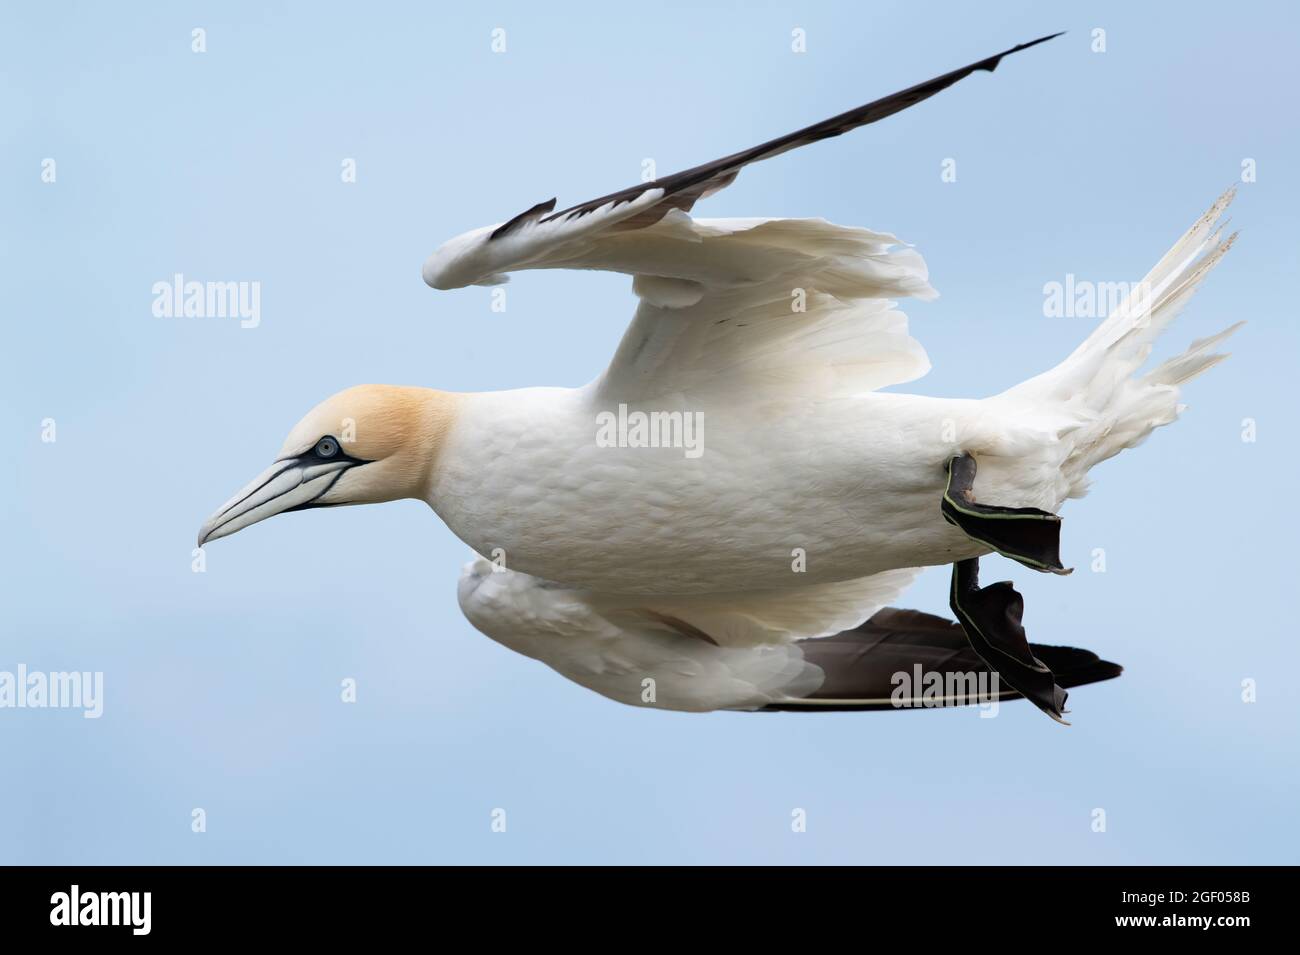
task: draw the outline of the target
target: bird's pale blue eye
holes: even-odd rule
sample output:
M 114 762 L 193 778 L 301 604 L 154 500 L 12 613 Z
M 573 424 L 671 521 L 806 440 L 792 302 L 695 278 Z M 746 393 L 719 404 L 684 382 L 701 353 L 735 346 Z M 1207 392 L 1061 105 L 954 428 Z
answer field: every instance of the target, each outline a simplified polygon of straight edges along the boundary
M 338 442 L 331 437 L 324 437 L 319 441 L 315 447 L 314 452 L 319 458 L 330 458 L 337 454 L 339 450 Z

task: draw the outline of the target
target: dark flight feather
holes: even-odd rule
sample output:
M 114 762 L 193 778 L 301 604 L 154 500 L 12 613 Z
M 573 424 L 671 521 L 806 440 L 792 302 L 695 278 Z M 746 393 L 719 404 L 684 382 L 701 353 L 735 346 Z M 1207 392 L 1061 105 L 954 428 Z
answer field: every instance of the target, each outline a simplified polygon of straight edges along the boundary
M 617 224 L 617 229 L 642 228 L 657 222 L 672 208 L 689 211 L 695 202 L 729 185 L 745 165 L 776 156 L 798 147 L 836 136 L 885 118 L 919 103 L 977 71 L 993 72 L 1003 58 L 1061 35 L 1056 33 L 1017 46 L 953 71 L 754 147 L 665 177 L 633 186 L 565 209 L 539 219 L 543 222 L 582 217 L 611 202 L 617 205 L 630 202 L 650 189 L 664 189 L 664 197 L 647 209 Z M 524 222 L 553 209 L 555 200 L 537 205 L 492 232 L 492 240 L 508 234 Z
M 821 687 L 803 701 L 764 706 L 763 711 L 883 710 L 921 708 L 920 694 L 895 702 L 892 697 L 896 690 L 895 673 L 912 674 L 919 663 L 924 673 L 990 674 L 989 668 L 972 649 L 963 628 L 956 622 L 919 611 L 884 608 L 858 627 L 830 637 L 798 641 L 805 659 L 824 669 L 827 678 Z M 1032 652 L 1051 668 L 1060 686 L 1067 688 L 1115 678 L 1122 674 L 1122 667 L 1081 649 L 1031 644 Z M 1003 682 L 998 698 L 1001 702 L 1022 697 Z M 862 702 L 817 703 L 818 699 Z M 912 705 L 901 708 L 897 702 L 908 702 Z

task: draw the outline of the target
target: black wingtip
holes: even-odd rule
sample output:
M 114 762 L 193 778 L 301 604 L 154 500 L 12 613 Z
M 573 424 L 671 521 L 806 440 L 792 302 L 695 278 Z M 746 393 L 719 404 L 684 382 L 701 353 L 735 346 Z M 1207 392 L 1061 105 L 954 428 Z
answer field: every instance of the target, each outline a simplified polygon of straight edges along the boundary
M 1057 37 L 1064 35 L 1067 31 L 1059 31 L 1050 35 L 1044 36 L 1020 45 L 1015 48 L 1015 51 L 1026 49 L 1048 41 Z
M 1068 31 L 1059 31 L 1059 32 L 1024 43 L 991 57 L 977 65 L 975 68 L 993 72 L 1004 57 L 1030 48 L 1046 42 L 1062 35 Z
M 1056 673 L 1058 684 L 1064 688 L 1071 688 L 1118 678 L 1123 672 L 1122 665 L 1101 658 L 1094 652 L 1077 648 L 1037 644 L 1030 644 L 1032 652 Z

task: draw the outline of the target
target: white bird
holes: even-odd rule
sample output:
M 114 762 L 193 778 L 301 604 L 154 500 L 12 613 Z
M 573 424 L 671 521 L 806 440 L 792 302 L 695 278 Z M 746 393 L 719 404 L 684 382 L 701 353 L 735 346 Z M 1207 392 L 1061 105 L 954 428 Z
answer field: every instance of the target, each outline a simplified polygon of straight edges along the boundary
M 942 399 L 878 391 L 922 376 L 930 366 L 894 299 L 933 296 L 923 259 L 891 235 L 809 219 L 696 219 L 687 214 L 695 202 L 732 182 L 742 166 L 889 116 L 1047 36 L 755 148 L 558 212 L 553 200 L 445 243 L 424 263 L 423 278 L 436 289 L 498 284 L 511 272 L 542 268 L 599 269 L 631 274 L 640 305 L 608 368 L 588 386 L 455 394 L 422 388 L 367 385 L 346 390 L 319 404 L 293 429 L 272 466 L 203 524 L 199 546 L 283 511 L 421 498 L 478 554 L 459 580 L 460 607 L 476 629 L 597 692 L 625 703 L 683 710 L 868 708 L 900 704 L 896 675 L 919 663 L 997 676 L 1059 720 L 1068 686 L 1116 675 L 1120 670 L 1084 651 L 1030 646 L 1020 625 L 1021 602 L 1009 583 L 978 588 L 977 559 L 994 551 L 1040 570 L 1066 574 L 1057 556 L 1060 506 L 1087 489 L 1089 469 L 1178 417 L 1180 385 L 1225 357 L 1212 351 L 1237 325 L 1140 375 L 1152 343 L 1231 244 L 1215 226 L 1233 193 L 1223 195 L 1104 322 L 1061 365 L 989 399 Z M 884 610 L 925 566 L 954 564 L 952 606 L 962 626 L 910 611 Z

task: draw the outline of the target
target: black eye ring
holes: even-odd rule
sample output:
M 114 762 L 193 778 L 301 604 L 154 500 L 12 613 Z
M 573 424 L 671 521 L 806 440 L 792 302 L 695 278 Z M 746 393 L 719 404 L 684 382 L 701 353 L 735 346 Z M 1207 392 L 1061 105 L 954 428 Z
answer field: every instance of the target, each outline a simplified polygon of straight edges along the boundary
M 335 438 L 327 436 L 320 439 L 315 446 L 313 450 L 315 455 L 320 458 L 325 459 L 331 458 L 338 454 L 339 450 L 339 444 Z

